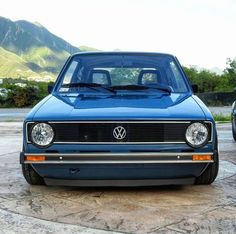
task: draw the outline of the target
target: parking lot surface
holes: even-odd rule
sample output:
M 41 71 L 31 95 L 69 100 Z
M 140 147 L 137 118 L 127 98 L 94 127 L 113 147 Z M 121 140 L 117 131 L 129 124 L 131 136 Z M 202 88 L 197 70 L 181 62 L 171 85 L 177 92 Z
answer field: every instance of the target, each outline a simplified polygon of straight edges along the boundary
M 32 109 L 29 108 L 0 108 L 0 122 L 9 121 L 23 121 L 28 112 Z M 231 111 L 232 107 L 230 106 L 223 106 L 221 107 L 209 107 L 210 110 L 212 114 L 229 115 L 231 114 Z
M 93 188 L 87 189 L 83 188 L 32 186 L 28 185 L 22 176 L 19 161 L 19 154 L 21 150 L 22 132 L 22 122 L 0 122 L 0 233 L 109 233 L 192 233 L 236 233 L 236 142 L 232 141 L 231 124 L 218 124 L 218 130 L 220 149 L 220 172 L 215 182 L 209 186 L 167 186 L 144 188 Z

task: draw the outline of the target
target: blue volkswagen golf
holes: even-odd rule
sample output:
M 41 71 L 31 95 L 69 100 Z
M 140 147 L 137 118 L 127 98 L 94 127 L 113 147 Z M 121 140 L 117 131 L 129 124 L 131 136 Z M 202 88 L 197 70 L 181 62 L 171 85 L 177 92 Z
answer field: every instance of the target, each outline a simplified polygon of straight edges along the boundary
M 195 96 L 187 78 L 176 57 L 168 54 L 152 53 L 120 52 L 90 52 L 75 54 L 68 59 L 53 87 L 49 86 L 50 94 L 34 107 L 24 121 L 23 134 L 23 149 L 20 155 L 20 160 L 24 177 L 29 184 L 34 185 L 103 186 L 144 186 L 182 184 L 211 184 L 217 176 L 219 164 L 216 127 L 212 115 L 200 99 Z

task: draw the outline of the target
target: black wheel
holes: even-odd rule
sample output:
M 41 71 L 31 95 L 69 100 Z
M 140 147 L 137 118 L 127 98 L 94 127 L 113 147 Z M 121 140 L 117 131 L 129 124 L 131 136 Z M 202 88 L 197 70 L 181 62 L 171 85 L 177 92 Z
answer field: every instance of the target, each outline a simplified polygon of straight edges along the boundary
M 208 167 L 205 170 L 200 176 L 196 178 L 195 184 L 199 185 L 203 185 L 210 184 L 214 181 L 217 176 L 219 167 L 219 160 L 218 153 L 216 153 L 215 158 L 214 156 L 215 160 L 213 163 L 209 163 Z
M 235 141 L 236 141 L 236 125 L 235 120 L 233 120 L 232 125 L 232 134 Z
M 45 185 L 45 183 L 42 177 L 39 175 L 38 174 L 33 168 L 30 164 L 22 164 L 22 170 L 24 177 L 29 184 L 32 185 Z

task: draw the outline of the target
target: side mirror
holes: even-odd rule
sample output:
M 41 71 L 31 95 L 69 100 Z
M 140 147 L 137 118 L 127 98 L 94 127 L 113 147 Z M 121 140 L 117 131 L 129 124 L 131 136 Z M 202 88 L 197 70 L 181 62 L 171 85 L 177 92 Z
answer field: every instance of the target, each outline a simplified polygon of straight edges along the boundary
M 48 84 L 48 92 L 50 95 L 52 91 L 54 86 L 52 85 L 54 84 Z
M 194 93 L 198 93 L 198 85 L 194 84 L 192 86 L 192 90 Z

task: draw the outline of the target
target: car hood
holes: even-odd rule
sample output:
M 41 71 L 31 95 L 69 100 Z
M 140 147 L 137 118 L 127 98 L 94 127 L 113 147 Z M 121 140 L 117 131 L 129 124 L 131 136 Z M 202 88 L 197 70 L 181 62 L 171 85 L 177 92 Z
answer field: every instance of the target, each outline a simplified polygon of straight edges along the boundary
M 150 119 L 170 120 L 177 119 L 199 119 L 203 120 L 206 118 L 203 110 L 191 94 L 179 94 L 173 93 L 169 95 L 160 93 L 155 95 L 144 95 L 138 94 L 124 95 L 118 94 L 113 96 L 103 95 L 98 96 L 92 95 L 50 95 L 30 112 L 28 119 L 35 121 L 53 120 L 57 121 L 62 120 L 109 120 Z

